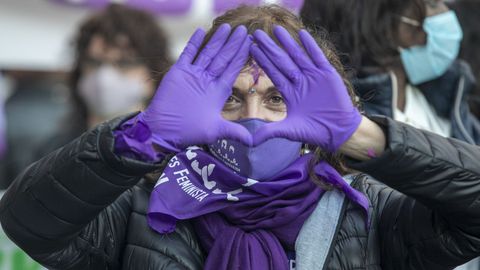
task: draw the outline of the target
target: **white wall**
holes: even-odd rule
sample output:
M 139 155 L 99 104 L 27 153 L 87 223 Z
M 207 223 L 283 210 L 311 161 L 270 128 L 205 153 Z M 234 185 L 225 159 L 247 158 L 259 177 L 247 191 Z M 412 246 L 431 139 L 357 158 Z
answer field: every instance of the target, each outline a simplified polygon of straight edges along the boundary
M 71 60 L 70 42 L 79 24 L 92 11 L 83 7 L 60 4 L 47 0 L 0 0 L 0 70 L 10 69 L 31 70 L 45 70 L 49 71 L 62 70 L 68 70 Z M 187 14 L 179 16 L 159 16 L 159 20 L 169 35 L 172 56 L 177 57 L 192 32 L 199 26 L 208 28 L 214 16 L 213 9 L 213 0 L 194 0 L 192 7 Z M 278 3 L 278 0 L 264 0 L 263 3 Z M 122 2 L 119 0 L 112 0 L 112 2 Z
M 0 69 L 56 70 L 64 68 L 68 65 L 70 58 L 70 54 L 68 50 L 68 45 L 72 34 L 81 19 L 87 14 L 87 10 L 60 5 L 43 0 L 0 0 Z

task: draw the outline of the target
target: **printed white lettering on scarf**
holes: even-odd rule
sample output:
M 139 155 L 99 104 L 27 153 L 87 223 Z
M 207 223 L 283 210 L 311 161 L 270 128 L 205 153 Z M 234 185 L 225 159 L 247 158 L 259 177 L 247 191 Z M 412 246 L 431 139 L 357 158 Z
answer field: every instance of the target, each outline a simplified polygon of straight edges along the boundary
M 235 153 L 235 147 L 232 145 L 228 145 L 228 141 L 224 139 L 222 140 L 217 140 L 217 145 L 218 143 L 222 146 L 220 147 L 225 150 L 223 156 L 221 149 L 217 149 L 217 151 L 212 153 L 217 156 L 217 158 L 223 159 L 224 160 L 228 162 L 224 163 L 235 171 L 238 172 L 240 171 L 239 165 L 237 161 L 234 156 L 231 160 L 228 154 L 230 151 L 233 156 Z
M 185 153 L 187 159 L 191 162 L 190 166 L 194 172 L 200 176 L 203 182 L 203 186 L 209 190 L 213 190 L 210 192 L 218 195 L 225 194 L 228 201 L 238 201 L 239 199 L 237 195 L 243 192 L 242 188 L 237 189 L 225 192 L 219 188 L 214 188 L 217 186 L 217 182 L 209 178 L 215 170 L 215 164 L 211 163 L 201 167 L 199 160 L 195 159 L 197 156 L 196 150 L 203 150 L 197 146 L 190 146 Z M 188 169 L 178 170 L 172 173 L 175 175 L 179 175 L 177 182 L 183 191 L 200 202 L 210 194 L 201 188 L 194 185 L 187 176 L 191 173 Z M 182 165 L 181 161 L 175 156 L 168 163 L 168 168 L 173 168 Z M 156 187 L 169 181 L 169 178 L 163 172 L 155 186 Z M 256 184 L 259 181 L 248 178 L 246 183 L 242 185 L 246 187 Z M 230 151 L 234 152 L 235 150 L 232 146 Z
M 191 166 L 195 172 L 197 172 L 202 178 L 205 187 L 209 189 L 210 191 L 214 186 L 215 188 L 216 182 L 214 181 L 209 181 L 208 177 L 212 174 L 214 167 L 215 169 L 215 164 L 207 164 L 209 165 L 202 167 L 204 168 L 200 168 L 198 160 L 193 160 L 191 164 Z M 191 160 L 197 156 L 197 154 L 192 150 L 196 150 L 200 148 L 199 147 L 193 146 L 186 149 L 188 149 L 186 155 L 189 161 L 190 160 Z

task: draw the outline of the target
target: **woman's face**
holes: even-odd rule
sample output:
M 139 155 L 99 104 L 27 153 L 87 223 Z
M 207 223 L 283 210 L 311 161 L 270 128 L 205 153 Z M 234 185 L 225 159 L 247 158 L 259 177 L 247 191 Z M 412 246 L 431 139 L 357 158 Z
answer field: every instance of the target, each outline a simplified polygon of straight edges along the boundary
M 112 46 L 106 43 L 103 37 L 99 35 L 94 35 L 90 41 L 87 51 L 87 57 L 83 60 L 82 69 L 82 78 L 98 70 L 101 66 L 109 65 L 126 77 L 137 79 L 144 83 L 145 97 L 148 97 L 152 95 L 154 90 L 154 86 L 151 79 L 148 67 L 142 62 L 138 58 L 135 52 L 131 47 L 128 38 L 125 36 L 118 36 L 116 40 L 116 46 Z
M 287 109 L 283 98 L 272 82 L 261 69 L 255 66 L 249 66 L 240 73 L 235 82 L 232 90 L 232 94 L 225 103 L 222 113 L 223 117 L 228 120 L 233 121 L 250 118 L 255 118 L 267 121 L 279 121 L 284 119 L 287 114 Z
M 150 73 L 146 64 L 140 60 L 137 53 L 132 47 L 128 38 L 122 35 L 118 35 L 112 44 L 107 43 L 105 39 L 99 35 L 94 35 L 88 45 L 85 58 L 81 60 L 81 75 L 78 82 L 78 94 L 83 100 L 87 108 L 89 116 L 89 126 L 94 125 L 100 122 L 129 112 L 141 110 L 144 108 L 146 100 L 152 96 L 154 91 L 154 82 L 150 77 Z

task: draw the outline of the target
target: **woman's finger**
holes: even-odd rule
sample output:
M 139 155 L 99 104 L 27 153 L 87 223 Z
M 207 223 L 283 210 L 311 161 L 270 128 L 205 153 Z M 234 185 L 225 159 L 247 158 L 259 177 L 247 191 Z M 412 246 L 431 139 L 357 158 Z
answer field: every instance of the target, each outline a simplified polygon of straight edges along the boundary
M 289 131 L 288 132 L 289 125 L 286 124 L 285 120 L 282 121 L 269 123 L 261 127 L 253 134 L 252 139 L 252 146 L 254 147 L 272 138 L 284 138 L 292 140 L 296 140 L 294 138 L 290 138 Z
M 310 57 L 310 58 L 315 64 L 318 68 L 324 67 L 326 64 L 330 65 L 329 61 L 328 60 L 323 52 L 320 48 L 315 40 L 310 34 L 309 32 L 303 29 L 304 30 L 299 31 L 299 37 L 303 45 Z
M 247 36 L 244 40 L 239 50 L 234 54 L 233 58 L 227 66 L 222 71 L 221 78 L 229 85 L 234 83 L 240 72 L 244 67 L 248 59 L 249 55 L 249 51 L 251 46 L 253 42 L 251 36 Z
M 183 51 L 179 57 L 177 61 L 177 63 L 184 64 L 191 64 L 199 49 L 202 43 L 206 33 L 203 29 L 199 28 L 198 28 L 191 37 L 188 42 Z
M 252 139 L 252 135 L 246 128 L 239 124 L 231 121 L 225 120 L 223 120 L 220 125 L 217 139 L 223 138 L 227 138 L 235 140 L 240 142 L 247 146 L 251 146 L 253 142 Z
M 253 57 L 259 66 L 263 69 L 274 84 L 277 88 L 283 95 L 288 103 L 288 98 L 290 94 L 285 92 L 288 90 L 291 83 L 279 69 L 273 63 L 266 55 L 263 50 L 259 48 L 255 43 L 250 48 L 250 52 Z
M 304 69 L 308 69 L 314 67 L 313 62 L 309 58 L 309 57 L 304 50 L 290 34 L 286 29 L 281 26 L 276 25 L 278 26 L 274 26 L 273 33 L 290 57 L 300 68 Z
M 296 81 L 301 73 L 295 62 L 293 62 L 289 55 L 270 38 L 264 31 L 260 30 L 256 30 L 253 35 L 258 45 L 269 59 L 274 63 L 278 70 L 280 70 L 288 79 L 292 81 Z
M 213 60 L 210 64 L 207 69 L 209 73 L 216 77 L 220 76 L 237 53 L 242 53 L 238 52 L 244 43 L 247 36 L 247 30 L 245 26 L 241 25 L 242 26 L 238 26 L 228 39 L 227 43 L 222 47 L 219 53 L 215 56 Z
M 205 46 L 200 52 L 194 62 L 194 65 L 204 68 L 206 68 L 211 62 L 215 55 L 216 56 L 227 40 L 231 30 L 231 26 L 228 24 L 222 24 L 218 28 Z

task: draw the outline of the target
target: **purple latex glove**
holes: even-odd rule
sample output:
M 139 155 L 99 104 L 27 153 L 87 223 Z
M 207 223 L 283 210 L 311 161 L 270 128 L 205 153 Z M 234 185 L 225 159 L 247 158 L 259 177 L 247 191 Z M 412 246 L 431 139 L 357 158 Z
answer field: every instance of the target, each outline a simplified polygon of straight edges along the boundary
M 125 122 L 114 131 L 115 141 L 114 148 L 117 155 L 147 162 L 161 162 L 165 156 L 169 154 L 168 152 L 163 152 L 159 147 L 155 147 L 152 138 L 152 134 L 148 126 L 139 118 L 135 117 Z
M 206 33 L 200 28 L 193 34 L 178 60 L 164 77 L 153 99 L 145 111 L 138 116 L 151 129 L 153 142 L 168 150 L 177 152 L 190 145 L 211 143 L 220 138 L 227 138 L 234 139 L 248 145 L 252 143 L 251 134 L 241 125 L 226 120 L 220 115 L 224 104 L 231 94 L 233 85 L 239 73 L 247 61 L 252 40 L 244 26 L 238 26 L 230 36 L 231 28 L 227 23 L 220 26 L 195 59 Z
M 254 146 L 272 137 L 283 137 L 291 140 L 300 141 L 319 146 L 328 151 L 334 152 L 346 141 L 350 138 L 361 122 L 361 115 L 353 104 L 341 77 L 325 56 L 313 37 L 304 29 L 298 33 L 304 49 L 299 45 L 283 27 L 275 26 L 273 32 L 283 48 L 279 47 L 265 32 L 258 30 L 254 32 L 254 40 L 257 44 L 252 45 L 251 53 L 257 62 L 263 69 L 284 97 L 287 107 L 287 116 L 284 120 L 266 125 L 254 134 Z

